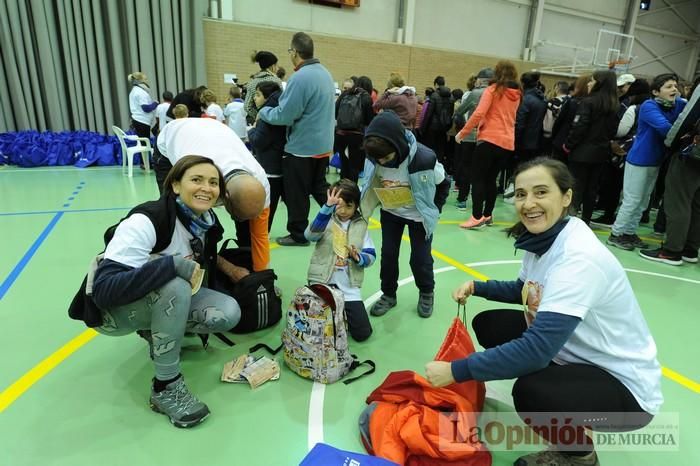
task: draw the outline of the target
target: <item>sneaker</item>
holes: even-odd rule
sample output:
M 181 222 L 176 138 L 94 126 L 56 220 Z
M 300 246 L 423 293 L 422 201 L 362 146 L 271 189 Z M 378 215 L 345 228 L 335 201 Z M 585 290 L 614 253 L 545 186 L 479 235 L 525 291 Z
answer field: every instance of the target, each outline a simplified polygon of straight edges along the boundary
M 491 216 L 487 216 L 483 217 L 485 221 L 485 225 L 488 226 L 492 226 L 494 222 L 493 221 L 493 217 Z
M 434 292 L 426 293 L 420 292 L 417 307 L 417 312 L 420 317 L 427 318 L 431 316 L 433 311 L 434 297 Z
M 653 250 L 645 249 L 639 251 L 640 256 L 646 259 L 663 263 L 677 266 L 683 263 L 681 254 L 673 254 L 666 251 L 662 248 L 658 248 Z
M 457 201 L 455 204 L 456 208 L 460 211 L 466 211 L 466 201 L 461 201 L 463 202 Z
M 642 216 L 640 220 L 640 223 L 645 224 L 649 223 L 650 219 L 650 217 L 649 212 L 645 211 Z
M 626 235 L 635 248 L 644 249 L 648 249 L 649 245 L 642 240 L 638 235 L 634 234 L 630 235 Z
M 461 228 L 468 229 L 476 229 L 483 228 L 486 224 L 486 220 L 483 216 L 479 219 L 475 219 L 472 215 L 467 221 L 462 223 L 459 225 Z
M 304 242 L 297 241 L 290 235 L 289 235 L 282 237 L 278 237 L 276 240 L 277 244 L 281 246 L 307 246 L 311 243 L 310 242 L 305 240 Z
M 612 233 L 607 239 L 606 244 L 617 247 L 621 249 L 630 251 L 634 249 L 635 247 L 629 239 L 628 235 L 616 235 Z
M 658 238 L 664 238 L 665 236 L 665 232 L 661 232 L 661 231 L 654 230 L 652 233 L 652 236 Z
M 698 252 L 697 250 L 693 251 L 692 249 L 687 248 L 683 250 L 682 255 L 682 260 L 688 263 L 698 263 Z
M 514 196 L 514 185 L 513 183 L 509 183 L 503 194 L 504 199 L 506 199 L 510 198 Z
M 185 384 L 183 376 L 167 385 L 164 391 L 156 392 L 152 387 L 151 391 L 150 404 L 151 409 L 156 412 L 168 416 L 172 424 L 177 427 L 184 428 L 195 426 L 205 420 L 210 413 L 207 405 L 198 400 L 189 390 Z
M 397 301 L 395 297 L 390 297 L 383 294 L 373 305 L 370 309 L 370 314 L 374 316 L 382 316 L 388 312 L 392 308 L 396 306 Z
M 602 228 L 607 228 L 607 229 L 611 228 L 614 223 L 615 219 L 613 218 L 607 217 L 603 215 L 592 219 L 591 220 L 590 224 L 597 227 Z
M 552 449 L 543 451 L 523 456 L 519 458 L 514 462 L 514 466 L 599 466 L 600 464 L 595 451 L 585 456 L 573 456 L 564 454 Z

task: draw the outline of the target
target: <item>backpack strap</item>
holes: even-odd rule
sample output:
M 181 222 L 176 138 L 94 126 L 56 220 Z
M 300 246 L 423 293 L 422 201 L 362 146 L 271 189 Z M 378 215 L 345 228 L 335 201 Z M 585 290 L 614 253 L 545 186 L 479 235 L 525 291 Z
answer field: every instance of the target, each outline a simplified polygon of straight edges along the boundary
M 216 332 L 213 334 L 220 340 L 224 343 L 231 347 L 235 346 L 235 342 L 231 340 L 222 333 Z M 209 344 L 209 334 L 197 334 L 202 342 L 204 349 L 207 349 Z
M 353 371 L 360 366 L 365 365 L 365 364 L 371 367 L 368 370 L 361 374 L 357 376 L 344 380 L 343 379 L 343 384 L 347 385 L 367 375 L 374 373 L 376 369 L 376 365 L 374 361 L 370 360 L 366 360 L 361 362 L 358 360 L 356 355 L 352 355 L 353 359 L 349 372 Z
M 264 349 L 270 353 L 270 354 L 275 355 L 282 349 L 284 345 L 280 343 L 280 346 L 276 348 L 272 348 L 266 344 L 262 343 L 259 343 L 249 348 L 249 353 L 253 353 L 259 350 L 260 349 Z

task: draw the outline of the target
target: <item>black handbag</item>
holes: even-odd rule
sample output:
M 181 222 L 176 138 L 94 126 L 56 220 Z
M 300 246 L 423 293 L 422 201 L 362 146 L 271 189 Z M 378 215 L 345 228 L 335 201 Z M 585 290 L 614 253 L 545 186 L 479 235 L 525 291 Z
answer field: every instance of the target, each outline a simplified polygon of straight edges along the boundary
M 247 333 L 272 326 L 278 323 L 282 315 L 281 298 L 278 294 L 275 285 L 276 275 L 272 269 L 268 269 L 257 272 L 252 271 L 252 256 L 250 248 L 227 248 L 229 240 L 225 240 L 219 252 L 221 257 L 237 266 L 246 268 L 252 272 L 236 283 L 232 282 L 227 276 L 217 269 L 214 275 L 212 288 L 236 299 L 241 309 L 241 318 L 238 324 L 230 331 L 234 333 Z

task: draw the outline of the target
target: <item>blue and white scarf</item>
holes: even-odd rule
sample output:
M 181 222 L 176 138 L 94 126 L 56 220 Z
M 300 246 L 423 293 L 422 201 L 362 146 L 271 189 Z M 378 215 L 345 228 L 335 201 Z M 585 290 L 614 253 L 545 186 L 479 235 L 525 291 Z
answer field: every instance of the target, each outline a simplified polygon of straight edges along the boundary
M 179 195 L 175 198 L 178 209 L 178 217 L 183 224 L 194 237 L 201 238 L 214 224 L 214 216 L 210 210 L 199 216 L 183 202 Z

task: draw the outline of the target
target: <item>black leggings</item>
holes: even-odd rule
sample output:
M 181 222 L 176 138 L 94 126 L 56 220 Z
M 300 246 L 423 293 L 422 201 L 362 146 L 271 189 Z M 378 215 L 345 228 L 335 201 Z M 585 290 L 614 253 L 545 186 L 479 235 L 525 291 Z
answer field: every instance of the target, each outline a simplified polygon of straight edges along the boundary
M 570 161 L 569 168 L 575 179 L 575 187 L 573 197 L 573 201 L 574 207 L 582 209 L 581 219 L 586 223 L 590 223 L 595 204 L 596 196 L 598 192 L 598 186 L 605 167 L 605 163 L 588 163 L 576 162 Z
M 518 378 L 513 386 L 512 393 L 515 408 L 522 419 L 529 418 L 532 426 L 541 428 L 538 432 L 548 441 L 556 445 L 559 450 L 575 454 L 584 454 L 593 450 L 592 440 L 584 434 L 584 425 L 596 431 L 622 432 L 640 429 L 649 423 L 653 417 L 642 409 L 630 391 L 615 377 L 601 368 L 592 365 L 580 364 L 559 365 L 552 362 L 548 367 Z M 474 317 L 472 325 L 478 341 L 484 348 L 491 348 L 520 337 L 527 328 L 522 310 L 498 309 L 482 312 Z M 548 438 L 551 416 L 544 416 L 539 419 L 531 413 L 560 413 L 571 421 L 570 425 L 576 429 L 578 438 L 583 439 L 583 443 L 572 443 L 559 442 L 560 438 Z M 584 419 L 584 413 L 607 413 L 608 417 L 603 420 Z M 577 418 L 576 413 L 582 413 Z
M 471 172 L 473 203 L 472 216 L 477 219 L 483 216 L 491 216 L 494 208 L 497 195 L 497 187 L 496 180 L 504 159 L 510 153 L 507 150 L 488 142 L 479 142 L 476 147 L 473 154 Z

